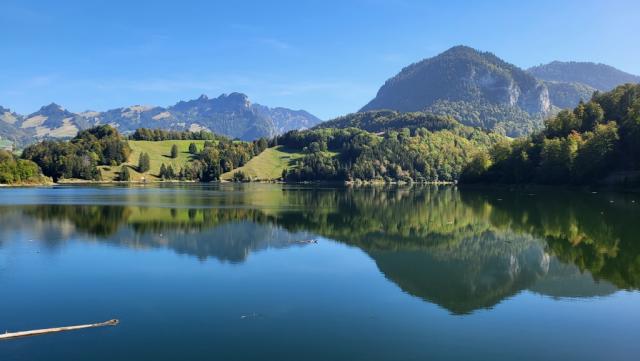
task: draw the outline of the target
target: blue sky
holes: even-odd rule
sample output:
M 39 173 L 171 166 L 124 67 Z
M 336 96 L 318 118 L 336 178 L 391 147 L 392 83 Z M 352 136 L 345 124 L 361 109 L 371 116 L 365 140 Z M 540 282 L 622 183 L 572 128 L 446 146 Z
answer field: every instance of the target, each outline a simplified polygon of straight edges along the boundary
M 0 4 L 0 105 L 28 114 L 51 102 L 57 102 L 72 111 L 103 110 L 133 104 L 169 105 L 204 94 L 211 96 L 237 91 L 247 93 L 251 100 L 265 105 L 307 110 L 325 119 L 357 110 L 372 98 L 382 83 L 410 63 L 436 55 L 452 46 L 461 44 L 492 52 L 510 62 L 525 67 L 556 60 L 579 60 L 603 62 L 640 75 L 640 47 L 637 40 L 640 2 L 635 0 L 606 1 L 402 1 L 363 0 L 321 1 L 133 1 L 64 1 L 3 0 Z

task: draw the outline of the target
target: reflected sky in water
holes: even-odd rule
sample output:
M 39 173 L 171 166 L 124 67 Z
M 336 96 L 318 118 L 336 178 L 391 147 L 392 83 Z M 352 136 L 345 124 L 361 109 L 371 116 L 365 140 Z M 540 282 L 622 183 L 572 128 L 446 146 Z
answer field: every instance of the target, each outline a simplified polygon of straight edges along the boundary
M 459 190 L 453 187 L 373 188 L 332 188 L 257 184 L 241 185 L 226 184 L 205 186 L 125 187 L 68 187 L 0 189 L 0 329 L 21 330 L 118 318 L 123 322 L 114 328 L 53 335 L 0 343 L 0 360 L 237 359 L 319 360 L 464 359 L 634 359 L 640 349 L 635 341 L 640 313 L 640 211 L 637 195 L 572 191 Z

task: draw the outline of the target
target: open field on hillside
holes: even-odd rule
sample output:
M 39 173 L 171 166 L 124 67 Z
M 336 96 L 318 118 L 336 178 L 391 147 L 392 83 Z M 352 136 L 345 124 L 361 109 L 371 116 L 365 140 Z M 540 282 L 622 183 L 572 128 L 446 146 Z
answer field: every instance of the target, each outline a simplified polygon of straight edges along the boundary
M 188 153 L 189 144 L 193 142 L 197 145 L 199 150 L 203 147 L 205 141 L 201 140 L 168 140 L 164 141 L 129 141 L 132 152 L 127 163 L 121 166 L 130 166 L 132 181 L 140 181 L 143 177 L 147 180 L 157 180 L 159 171 L 162 164 L 171 165 L 176 172 L 190 161 L 193 156 Z M 116 180 L 121 168 L 120 166 L 111 167 L 107 166 L 100 167 L 103 181 L 109 181 Z M 148 153 L 150 158 L 150 171 L 143 174 L 137 173 L 137 168 L 139 156 L 144 152 Z M 179 150 L 178 157 L 173 160 L 170 156 L 171 148 L 173 144 L 177 145 Z
M 143 177 L 149 181 L 158 180 L 159 171 L 162 164 L 171 165 L 176 172 L 186 165 L 194 158 L 188 151 L 189 143 L 194 142 L 201 150 L 205 141 L 195 140 L 168 140 L 164 141 L 129 141 L 132 152 L 127 163 L 120 166 L 99 166 L 103 181 L 111 181 L 116 180 L 123 166 L 129 166 L 132 181 L 141 181 Z M 231 172 L 224 173 L 220 178 L 224 180 L 231 180 L 235 171 L 242 171 L 253 179 L 266 180 L 273 180 L 281 177 L 283 169 L 291 167 L 297 159 L 301 158 L 303 154 L 292 151 L 280 146 L 273 148 L 269 148 L 249 161 L 246 165 Z M 148 153 L 150 158 L 150 171 L 143 174 L 138 173 L 137 168 L 139 156 L 144 152 Z M 178 157 L 174 159 L 170 158 L 170 151 L 173 144 L 177 144 L 179 152 Z
M 304 155 L 287 149 L 281 146 L 267 149 L 257 156 L 253 158 L 244 166 L 234 170 L 231 172 L 224 173 L 220 178 L 224 180 L 231 180 L 234 172 L 241 171 L 253 179 L 266 180 L 272 180 L 280 178 L 284 169 L 292 166 L 295 161 Z

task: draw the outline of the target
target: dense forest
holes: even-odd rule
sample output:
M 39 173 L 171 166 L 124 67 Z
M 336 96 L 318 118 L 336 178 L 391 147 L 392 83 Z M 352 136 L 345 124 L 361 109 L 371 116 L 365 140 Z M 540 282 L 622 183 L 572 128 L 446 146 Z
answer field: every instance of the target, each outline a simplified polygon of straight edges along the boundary
M 354 113 L 339 117 L 333 120 L 327 121 L 320 124 L 313 129 L 337 128 L 341 129 L 348 128 L 356 128 L 375 133 L 397 130 L 405 128 L 413 130 L 421 128 L 431 131 L 435 131 L 458 128 L 460 124 L 450 117 L 421 112 L 410 112 L 404 113 L 391 110 L 379 110 Z
M 336 120 L 326 125 L 332 128 L 322 128 L 305 131 L 291 131 L 275 139 L 275 143 L 304 152 L 305 156 L 282 175 L 286 181 L 311 181 L 315 180 L 332 181 L 391 181 L 424 182 L 453 181 L 457 180 L 464 167 L 477 149 L 487 149 L 502 139 L 502 136 L 463 126 L 450 119 L 432 116 L 419 113 L 402 113 L 382 111 L 353 114 Z
M 110 126 L 104 125 L 81 131 L 70 141 L 54 140 L 48 140 L 26 147 L 22 154 L 22 158 L 34 162 L 41 168 L 44 175 L 51 177 L 55 181 L 72 178 L 88 180 L 101 180 L 100 173 L 97 168 L 98 165 L 120 165 L 128 159 L 131 150 L 126 140 L 117 130 Z
M 518 107 L 501 104 L 492 104 L 484 102 L 472 102 L 460 101 L 439 100 L 424 110 L 437 115 L 448 116 L 462 123 L 469 126 L 485 129 L 489 129 L 494 132 L 513 137 L 527 135 L 541 128 L 544 118 L 543 114 L 530 114 Z
M 583 184 L 601 183 L 634 184 L 639 183 L 640 157 L 640 85 L 627 84 L 619 87 L 608 93 L 595 94 L 589 102 L 579 104 L 574 110 L 563 110 L 556 116 L 546 121 L 544 130 L 527 137 L 517 139 L 511 142 L 501 141 L 488 151 L 479 151 L 465 170 L 462 177 L 463 182 L 506 183 Z
M 0 150 L 0 184 L 17 184 L 40 183 L 47 181 L 42 175 L 39 166 L 32 161 L 20 159 L 10 152 L 4 150 Z

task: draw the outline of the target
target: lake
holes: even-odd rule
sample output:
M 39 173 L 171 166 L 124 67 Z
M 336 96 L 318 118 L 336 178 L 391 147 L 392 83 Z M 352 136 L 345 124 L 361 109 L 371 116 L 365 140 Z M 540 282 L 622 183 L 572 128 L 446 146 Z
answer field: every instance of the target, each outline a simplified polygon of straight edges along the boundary
M 454 187 L 368 188 L 341 188 L 256 184 L 176 185 L 172 186 L 8 188 L 0 190 L 0 333 L 120 319 L 118 326 L 0 341 L 0 360 L 547 360 L 638 360 L 640 348 L 640 195 L 561 190 L 458 189 Z

